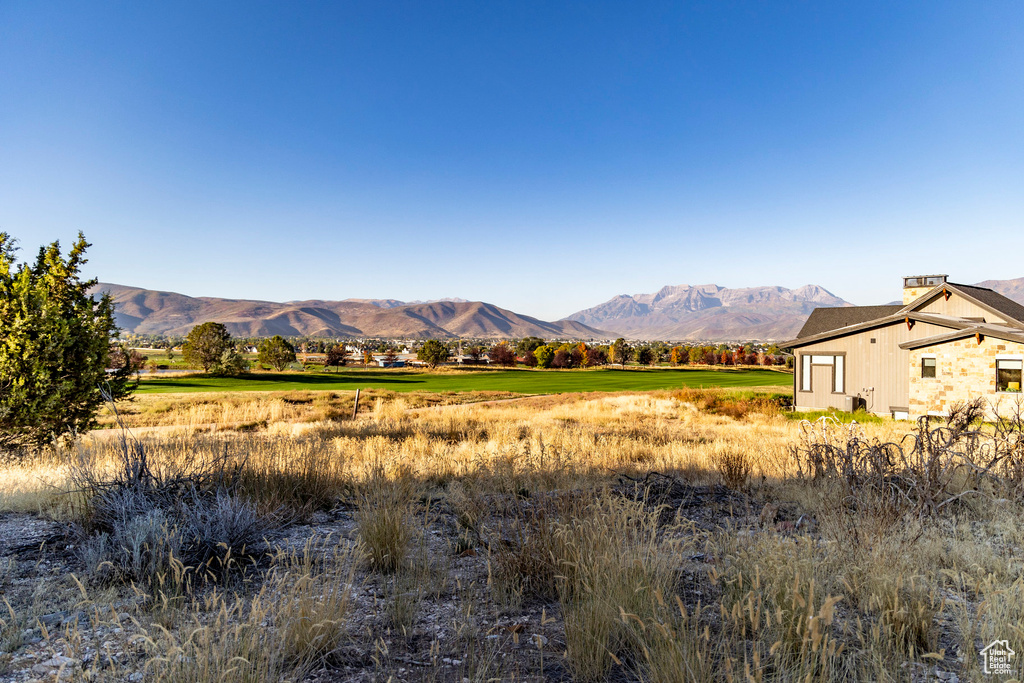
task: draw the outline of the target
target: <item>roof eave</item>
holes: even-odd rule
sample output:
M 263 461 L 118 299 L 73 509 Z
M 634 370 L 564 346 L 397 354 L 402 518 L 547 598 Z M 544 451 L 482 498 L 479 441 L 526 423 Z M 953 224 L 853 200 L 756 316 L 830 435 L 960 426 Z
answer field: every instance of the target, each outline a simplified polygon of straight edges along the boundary
M 780 348 L 796 348 L 828 339 L 895 323 L 908 319 L 956 329 L 962 329 L 970 324 L 930 314 L 913 312 L 906 312 L 904 308 L 898 313 L 862 323 L 851 325 L 821 333 L 804 338 L 799 338 L 780 344 Z
M 897 322 L 904 316 L 897 316 L 893 315 L 853 325 L 846 326 L 807 337 L 790 340 L 779 345 L 782 348 L 796 348 L 821 341 L 831 338 L 845 335 Z
M 938 344 L 942 344 L 970 337 L 979 334 L 987 337 L 991 337 L 1005 341 L 1010 341 L 1018 343 L 1024 343 L 1024 334 L 1005 331 L 981 325 L 977 325 L 961 329 L 951 333 L 907 341 L 899 345 L 900 349 L 911 350 Z
M 902 315 L 912 312 L 919 306 L 927 304 L 935 297 L 947 290 L 952 290 L 972 303 L 1005 321 L 1009 325 L 1024 330 L 1024 321 L 1017 320 L 1005 313 L 979 300 L 970 294 L 964 291 L 954 283 L 947 282 L 934 288 L 901 309 L 897 314 Z

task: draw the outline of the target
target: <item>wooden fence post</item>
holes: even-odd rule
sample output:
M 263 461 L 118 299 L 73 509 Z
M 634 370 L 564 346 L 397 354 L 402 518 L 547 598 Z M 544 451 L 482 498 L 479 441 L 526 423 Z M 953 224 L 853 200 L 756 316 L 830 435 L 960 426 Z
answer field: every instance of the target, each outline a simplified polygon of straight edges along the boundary
M 352 420 L 356 419 L 359 403 L 360 393 L 360 389 L 357 388 L 355 395 L 354 405 L 352 415 Z

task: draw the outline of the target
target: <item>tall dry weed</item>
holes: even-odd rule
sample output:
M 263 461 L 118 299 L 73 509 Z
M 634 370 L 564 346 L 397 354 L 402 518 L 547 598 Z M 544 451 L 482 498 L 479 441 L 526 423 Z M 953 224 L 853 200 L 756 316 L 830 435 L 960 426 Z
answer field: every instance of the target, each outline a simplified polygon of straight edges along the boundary
M 409 544 L 413 536 L 413 506 L 414 482 L 407 469 L 400 468 L 392 474 L 388 473 L 382 465 L 378 465 L 364 484 L 359 494 L 358 529 L 359 536 L 367 551 L 371 567 L 375 570 L 385 573 L 392 573 L 404 567 Z

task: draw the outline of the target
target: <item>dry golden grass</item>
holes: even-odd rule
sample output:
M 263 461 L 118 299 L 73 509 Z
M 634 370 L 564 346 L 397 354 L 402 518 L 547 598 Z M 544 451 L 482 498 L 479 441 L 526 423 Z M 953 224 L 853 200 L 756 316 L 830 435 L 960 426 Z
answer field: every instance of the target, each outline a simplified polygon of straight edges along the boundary
M 348 540 L 328 549 L 321 541 L 280 551 L 256 578 L 191 596 L 169 616 L 143 615 L 148 670 L 159 680 L 260 680 L 301 677 L 315 666 L 339 666 L 347 642 L 371 654 L 373 675 L 384 680 L 411 665 L 431 680 L 543 679 L 545 668 L 556 665 L 579 680 L 601 680 L 613 675 L 655 681 L 924 680 L 936 670 L 980 680 L 979 649 L 998 637 L 1024 648 L 1024 507 L 1009 494 L 965 496 L 936 516 L 909 516 L 862 492 L 851 493 L 836 482 L 801 479 L 794 449 L 806 432 L 768 403 L 692 392 L 535 398 L 508 403 L 433 407 L 409 397 L 376 396 L 357 420 L 335 421 L 275 397 L 223 399 L 223 404 L 182 404 L 161 413 L 197 425 L 202 419 L 226 424 L 267 421 L 254 431 L 225 430 L 139 437 L 156 468 L 220 457 L 232 471 L 234 492 L 288 525 L 332 511 Z M 68 461 L 87 462 L 98 474 L 117 465 L 118 445 L 111 439 L 84 439 L 71 451 L 8 466 L 0 474 L 1 507 L 75 518 Z M 488 635 L 532 632 L 507 629 L 510 617 L 547 634 L 533 650 L 514 649 L 505 661 Z M 859 426 L 863 438 L 897 442 L 910 428 L 906 423 L 884 422 Z M 659 497 L 647 474 L 665 474 L 679 495 Z M 376 611 L 372 626 L 353 626 L 356 614 Z M 360 609 L 353 606 L 354 585 L 368 583 Z M 647 494 L 626 495 L 632 479 L 648 484 Z M 447 640 L 422 635 L 437 629 L 448 632 Z M 688 507 L 682 496 L 697 496 L 701 504 Z
M 138 395 L 116 407 L 121 423 L 130 428 L 173 427 L 184 429 L 207 429 L 212 425 L 250 431 L 262 429 L 271 424 L 285 422 L 314 422 L 347 418 L 351 416 L 354 404 L 354 392 L 316 391 L 279 391 L 275 392 L 210 392 Z M 508 398 L 515 395 L 504 392 L 470 392 L 452 393 L 406 392 L 401 394 L 377 389 L 361 390 L 360 413 L 371 411 L 378 398 L 388 404 L 401 404 L 408 408 L 457 404 Z M 113 409 L 106 407 L 98 414 L 101 428 L 113 428 L 118 425 Z

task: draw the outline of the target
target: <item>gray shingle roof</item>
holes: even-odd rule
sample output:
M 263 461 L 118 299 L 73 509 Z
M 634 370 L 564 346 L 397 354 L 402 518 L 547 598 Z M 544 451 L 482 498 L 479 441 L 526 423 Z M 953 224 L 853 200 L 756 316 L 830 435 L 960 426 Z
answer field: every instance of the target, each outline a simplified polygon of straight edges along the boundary
M 877 305 L 873 306 L 862 306 L 819 308 L 814 309 L 798 334 L 797 339 L 811 336 L 848 326 L 862 323 L 894 314 L 902 309 L 903 305 Z

